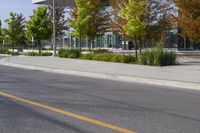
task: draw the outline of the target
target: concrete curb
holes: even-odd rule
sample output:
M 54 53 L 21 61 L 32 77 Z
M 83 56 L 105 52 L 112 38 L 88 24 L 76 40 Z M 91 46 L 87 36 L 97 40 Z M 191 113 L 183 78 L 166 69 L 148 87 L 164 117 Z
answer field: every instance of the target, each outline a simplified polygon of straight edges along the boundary
M 179 81 L 163 80 L 158 79 L 142 78 L 138 77 L 134 77 L 119 75 L 114 75 L 98 73 L 87 72 L 77 71 L 67 70 L 51 68 L 35 66 L 20 64 L 15 63 L 11 63 L 3 59 L 0 61 L 0 65 L 8 66 L 12 67 L 25 69 L 32 70 L 38 70 L 46 72 L 56 73 L 61 74 L 66 74 L 76 76 L 86 77 L 93 78 L 103 79 L 119 81 L 128 82 L 134 82 L 148 84 L 158 85 L 163 86 L 176 87 L 184 89 L 200 90 L 200 83 L 183 82 Z

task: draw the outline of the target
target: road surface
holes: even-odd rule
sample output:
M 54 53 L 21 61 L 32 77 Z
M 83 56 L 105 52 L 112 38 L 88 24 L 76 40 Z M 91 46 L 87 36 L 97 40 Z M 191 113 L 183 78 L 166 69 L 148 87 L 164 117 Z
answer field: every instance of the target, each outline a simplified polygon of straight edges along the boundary
M 129 83 L 80 77 L 68 75 L 57 74 L 13 68 L 10 67 L 0 66 L 0 133 L 116 133 L 126 131 L 141 133 L 200 133 L 200 91 L 187 90 L 183 89 L 133 83 Z M 51 109 L 63 110 L 64 114 L 63 114 Z M 78 115 L 71 118 L 70 113 Z M 32 104 L 34 103 L 41 104 L 42 107 Z M 81 119 L 81 117 L 86 118 L 86 121 Z M 21 97 L 25 101 L 19 101 Z M 5 96 L 7 95 L 10 95 L 14 97 Z

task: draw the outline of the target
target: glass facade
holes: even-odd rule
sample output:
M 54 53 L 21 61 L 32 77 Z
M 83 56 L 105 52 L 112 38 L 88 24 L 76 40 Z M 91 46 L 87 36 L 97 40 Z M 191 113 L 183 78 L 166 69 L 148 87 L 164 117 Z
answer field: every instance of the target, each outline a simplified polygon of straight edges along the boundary
M 83 48 L 88 48 L 90 46 L 92 48 L 121 48 L 122 43 L 123 39 L 122 41 L 122 36 L 116 33 L 113 33 L 109 32 L 107 33 L 103 36 L 97 38 L 93 41 L 89 42 L 87 38 L 82 40 L 81 43 Z M 70 47 L 76 48 L 74 47 L 79 47 L 79 39 L 76 38 L 71 36 L 72 35 L 68 35 L 67 41 L 67 45 Z

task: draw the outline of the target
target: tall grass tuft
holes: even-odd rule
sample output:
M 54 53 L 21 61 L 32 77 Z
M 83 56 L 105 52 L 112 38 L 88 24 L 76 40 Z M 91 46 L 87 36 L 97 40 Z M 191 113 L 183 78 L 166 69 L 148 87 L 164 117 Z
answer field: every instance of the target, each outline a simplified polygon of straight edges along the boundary
M 160 66 L 176 65 L 174 64 L 176 64 L 176 60 L 177 58 L 175 52 L 171 51 L 167 51 L 162 48 L 158 47 L 159 48 L 155 48 L 148 50 L 146 50 L 140 57 L 139 62 L 144 65 Z

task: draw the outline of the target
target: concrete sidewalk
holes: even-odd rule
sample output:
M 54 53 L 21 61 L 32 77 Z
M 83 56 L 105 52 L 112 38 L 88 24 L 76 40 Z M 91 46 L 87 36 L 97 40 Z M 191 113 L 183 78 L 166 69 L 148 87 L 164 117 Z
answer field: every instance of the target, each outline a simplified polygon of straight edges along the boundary
M 181 65 L 164 67 L 158 67 L 138 65 L 130 64 L 112 63 L 104 62 L 92 61 L 73 59 L 64 59 L 56 57 L 34 57 L 16 56 L 14 57 L 6 57 L 0 61 L 0 64 L 9 66 L 22 68 L 35 70 L 39 70 L 58 73 L 75 75 L 80 76 L 97 78 L 113 80 L 116 80 L 132 82 L 138 82 L 143 83 L 160 85 L 167 86 L 178 87 L 190 89 L 200 89 L 200 62 L 186 63 Z

